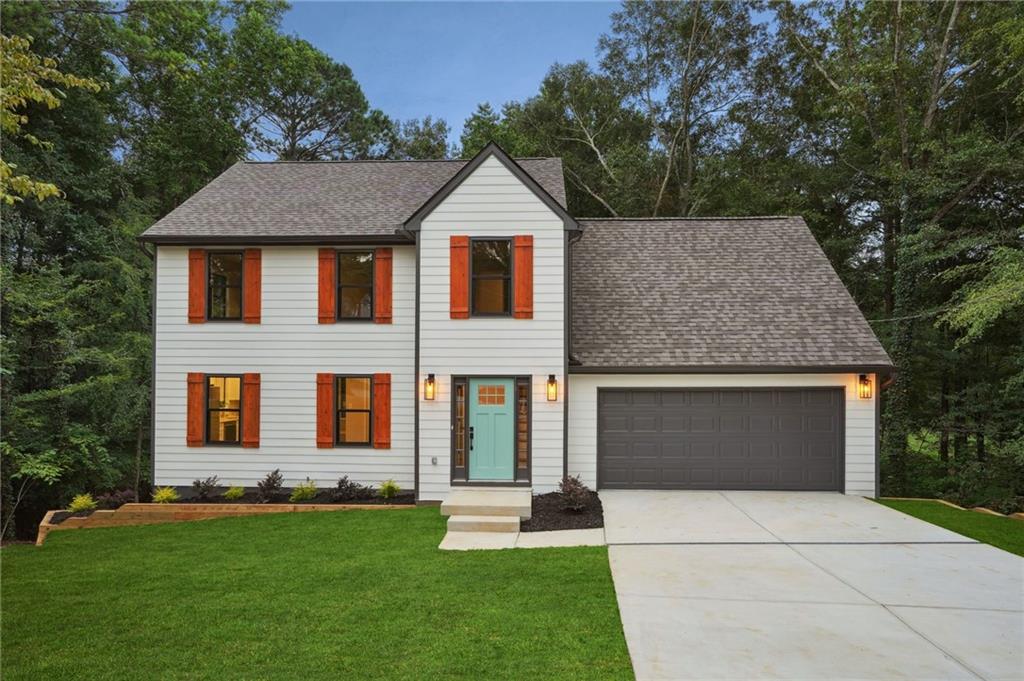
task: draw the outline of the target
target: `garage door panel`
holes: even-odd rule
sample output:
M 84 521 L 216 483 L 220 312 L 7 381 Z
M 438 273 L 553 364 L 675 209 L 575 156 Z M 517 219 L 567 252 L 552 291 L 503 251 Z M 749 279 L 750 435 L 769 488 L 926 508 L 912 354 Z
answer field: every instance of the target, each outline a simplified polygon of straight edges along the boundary
M 842 389 L 772 389 L 768 390 L 694 389 L 638 390 L 599 391 L 598 457 L 599 486 L 607 488 L 702 489 L 771 489 L 838 490 L 842 483 Z

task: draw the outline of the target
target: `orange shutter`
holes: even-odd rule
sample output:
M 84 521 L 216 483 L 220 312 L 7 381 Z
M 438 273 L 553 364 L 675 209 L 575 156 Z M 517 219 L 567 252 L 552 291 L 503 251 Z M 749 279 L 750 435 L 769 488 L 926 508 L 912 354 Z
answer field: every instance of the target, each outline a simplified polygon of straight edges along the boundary
M 379 248 L 375 250 L 374 259 L 374 322 L 380 324 L 392 324 L 392 298 L 393 248 Z
M 260 374 L 254 373 L 245 373 L 242 379 L 242 435 L 241 442 L 243 448 L 259 448 L 260 422 Z
M 514 262 L 513 266 L 514 278 L 513 301 L 513 317 L 519 319 L 533 319 L 533 235 L 515 235 L 514 240 Z
M 389 449 L 391 445 L 391 373 L 378 373 L 373 375 L 373 447 L 380 449 Z
M 190 249 L 188 267 L 188 323 L 202 323 L 206 321 L 206 252 L 202 249 Z
M 320 324 L 332 323 L 336 322 L 336 267 L 337 255 L 334 249 L 323 248 L 319 250 L 319 311 L 318 316 Z
M 204 445 L 204 399 L 205 375 L 201 373 L 191 373 L 187 374 L 187 392 L 186 396 L 187 404 L 186 444 L 190 447 L 198 447 Z
M 469 246 L 470 240 L 468 236 L 450 236 L 450 319 L 464 319 L 469 317 Z
M 333 448 L 334 442 L 334 375 L 327 373 L 318 373 L 316 381 L 316 436 L 318 448 Z
M 244 253 L 244 263 L 243 280 L 244 284 L 243 299 L 243 319 L 245 323 L 259 324 L 261 320 L 261 276 L 262 270 L 260 249 L 246 249 Z

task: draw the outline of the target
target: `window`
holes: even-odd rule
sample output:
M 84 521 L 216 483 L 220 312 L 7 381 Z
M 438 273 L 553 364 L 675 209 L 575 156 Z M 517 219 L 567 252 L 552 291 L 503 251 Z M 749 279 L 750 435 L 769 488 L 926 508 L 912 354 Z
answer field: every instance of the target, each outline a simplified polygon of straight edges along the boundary
M 208 258 L 208 320 L 242 320 L 242 286 L 243 254 L 238 252 L 209 252 Z
M 207 399 L 206 438 L 207 443 L 240 444 L 241 428 L 241 376 L 207 376 Z
M 337 269 L 338 275 L 337 316 L 339 320 L 373 320 L 373 310 L 374 255 L 372 251 L 339 251 Z
M 529 379 L 519 378 L 516 382 L 516 441 L 515 445 L 516 457 L 516 479 L 527 479 L 529 475 L 530 414 L 530 397 L 531 385 Z
M 372 416 L 371 410 L 372 398 L 371 392 L 372 381 L 371 377 L 347 376 L 337 376 L 335 380 L 336 410 L 336 445 L 370 445 Z
M 472 240 L 471 245 L 471 302 L 473 315 L 511 315 L 511 301 L 512 251 L 510 239 L 496 239 L 494 240 Z

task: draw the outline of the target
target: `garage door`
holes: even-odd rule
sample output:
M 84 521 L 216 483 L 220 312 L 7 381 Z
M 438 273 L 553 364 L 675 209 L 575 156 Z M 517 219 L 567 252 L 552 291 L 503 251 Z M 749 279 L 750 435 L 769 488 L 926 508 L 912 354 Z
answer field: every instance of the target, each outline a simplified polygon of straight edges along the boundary
M 598 401 L 598 486 L 609 489 L 715 489 L 842 490 L 843 475 L 843 390 L 839 388 L 811 389 L 600 389 Z

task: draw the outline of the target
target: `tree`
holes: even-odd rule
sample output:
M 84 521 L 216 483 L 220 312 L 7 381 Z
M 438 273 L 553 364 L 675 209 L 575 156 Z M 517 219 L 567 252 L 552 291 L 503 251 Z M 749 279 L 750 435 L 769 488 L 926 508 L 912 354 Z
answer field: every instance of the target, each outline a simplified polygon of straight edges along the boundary
M 387 154 L 387 158 L 402 160 L 421 160 L 444 159 L 449 158 L 449 152 L 447 139 L 450 131 L 447 123 L 442 119 L 435 119 L 428 116 L 421 120 L 414 119 L 401 123 L 393 122 L 390 145 Z

